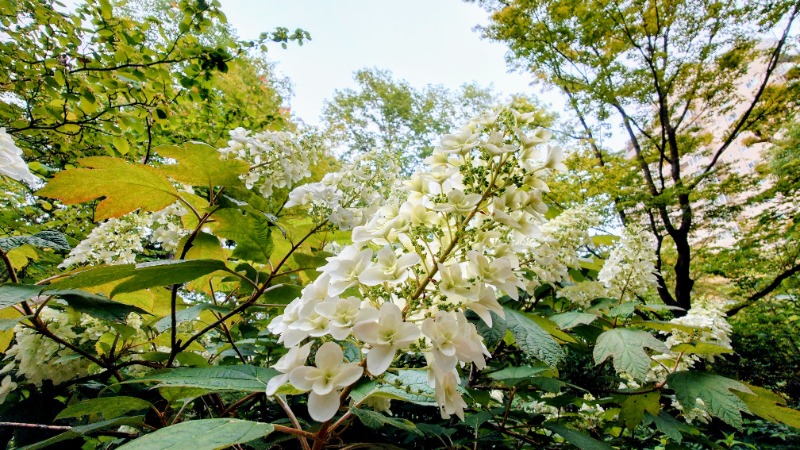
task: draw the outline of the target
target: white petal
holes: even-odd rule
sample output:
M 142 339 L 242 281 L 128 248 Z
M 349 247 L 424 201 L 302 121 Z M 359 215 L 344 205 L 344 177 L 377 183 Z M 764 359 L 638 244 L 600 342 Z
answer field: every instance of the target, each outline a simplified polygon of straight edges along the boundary
M 372 375 L 379 375 L 387 370 L 394 358 L 395 353 L 395 347 L 388 345 L 378 345 L 373 347 L 372 347 L 367 355 L 367 368 Z
M 333 378 L 332 383 L 339 387 L 343 387 L 348 386 L 356 382 L 363 374 L 363 368 L 355 363 L 350 363 L 348 364 L 343 364 L 340 368 L 339 373 Z
M 319 370 L 318 368 L 304 366 L 296 368 L 290 372 L 289 379 L 292 385 L 298 389 L 303 391 L 307 391 L 312 389 L 315 379 L 318 378 Z
M 333 391 L 324 395 L 320 395 L 314 392 L 309 395 L 308 402 L 308 407 L 311 418 L 319 422 L 324 422 L 330 420 L 336 413 L 340 407 L 339 392 L 337 391 Z
M 367 286 L 375 286 L 380 284 L 390 279 L 390 278 L 386 273 L 381 270 L 380 266 L 374 266 L 369 268 L 368 268 L 359 274 L 358 277 L 359 282 Z
M 343 357 L 343 352 L 339 346 L 332 342 L 326 342 L 318 349 L 315 358 L 316 366 L 320 369 L 324 369 L 336 367 L 342 363 Z
M 356 338 L 364 342 L 371 343 L 377 343 L 378 337 L 380 330 L 380 325 L 376 322 L 360 322 L 354 326 L 353 330 Z
M 274 377 L 269 380 L 266 389 L 266 394 L 269 396 L 274 395 L 280 387 L 288 381 L 289 377 L 287 374 L 282 374 Z

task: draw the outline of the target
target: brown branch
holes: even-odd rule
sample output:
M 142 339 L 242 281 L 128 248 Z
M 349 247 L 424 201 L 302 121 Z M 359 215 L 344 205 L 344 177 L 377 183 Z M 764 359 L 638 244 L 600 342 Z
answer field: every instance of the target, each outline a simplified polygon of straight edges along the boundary
M 791 277 L 800 272 L 800 264 L 796 264 L 779 275 L 768 285 L 751 296 L 744 302 L 727 311 L 727 317 L 730 317 L 736 314 L 740 311 L 765 297 L 771 293 L 781 285 L 783 281 Z

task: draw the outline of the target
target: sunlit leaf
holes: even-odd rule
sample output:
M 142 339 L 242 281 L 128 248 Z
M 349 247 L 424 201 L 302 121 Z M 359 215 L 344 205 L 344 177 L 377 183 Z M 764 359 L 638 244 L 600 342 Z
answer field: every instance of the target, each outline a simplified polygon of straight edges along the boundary
M 651 366 L 651 360 L 643 348 L 648 348 L 665 353 L 669 350 L 664 343 L 656 338 L 650 333 L 640 330 L 620 328 L 615 328 L 602 333 L 597 339 L 593 353 L 593 357 L 596 364 L 600 364 L 608 358 L 612 356 L 614 368 L 618 372 L 626 372 L 638 380 L 643 380 Z
M 229 447 L 236 444 L 248 442 L 258 439 L 271 433 L 275 429 L 271 424 L 227 418 L 216 418 L 214 419 L 205 419 L 193 420 L 162 428 L 152 433 L 145 435 L 118 448 L 120 450 L 214 450 Z
M 35 193 L 39 196 L 58 199 L 67 204 L 81 203 L 103 197 L 97 206 L 95 217 L 97 221 L 118 217 L 138 209 L 145 211 L 158 211 L 174 203 L 178 197 L 178 193 L 169 180 L 157 170 L 145 165 L 129 163 L 119 158 L 103 157 L 89 157 L 79 161 L 81 168 L 70 169 L 60 172 L 43 188 Z
M 240 184 L 239 176 L 246 173 L 249 169 L 249 163 L 236 159 L 220 159 L 220 154 L 218 150 L 208 144 L 197 142 L 187 142 L 179 146 L 167 145 L 156 148 L 156 152 L 162 156 L 176 160 L 178 164 L 165 165 L 159 169 L 173 180 L 190 185 L 207 187 L 224 186 L 234 186 Z

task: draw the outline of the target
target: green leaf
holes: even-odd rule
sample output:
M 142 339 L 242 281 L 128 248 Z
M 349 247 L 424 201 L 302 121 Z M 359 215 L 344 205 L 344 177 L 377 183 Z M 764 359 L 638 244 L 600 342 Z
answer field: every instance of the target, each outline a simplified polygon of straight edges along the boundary
M 747 406 L 737 395 L 732 392 L 734 390 L 751 394 L 753 393 L 747 386 L 737 381 L 709 373 L 694 371 L 678 371 L 667 376 L 667 386 L 674 390 L 677 400 L 686 408 L 699 407 L 712 415 L 737 428 L 741 428 L 742 424 L 741 412 L 750 412 Z M 703 400 L 702 406 L 696 403 L 697 399 Z
M 268 381 L 278 373 L 275 369 L 246 365 L 237 365 L 235 366 L 223 366 L 196 368 L 181 368 L 161 370 L 133 380 L 124 381 L 127 383 L 142 383 L 157 382 L 156 387 L 184 387 L 201 388 L 216 391 L 264 392 Z
M 154 168 L 139 164 L 131 164 L 119 158 L 103 157 L 82 158 L 78 163 L 84 167 L 71 169 L 60 172 L 43 188 L 36 192 L 38 196 L 58 199 L 67 204 L 76 204 L 104 197 L 97 206 L 95 217 L 97 221 L 118 217 L 138 209 L 145 211 L 158 211 L 174 203 L 179 196 L 171 182 Z
M 640 302 L 626 302 L 611 308 L 608 314 L 612 317 L 627 317 L 633 314 L 636 306 Z
M 46 291 L 45 295 L 54 295 L 66 301 L 70 307 L 78 311 L 99 319 L 113 321 L 124 322 L 132 311 L 141 314 L 147 314 L 148 312 L 135 306 L 117 302 L 101 296 L 78 290 L 60 290 L 58 291 Z
M 302 286 L 296 285 L 283 284 L 272 287 L 267 290 L 261 298 L 261 302 L 269 304 L 273 304 L 282 305 L 290 303 L 293 300 L 301 296 Z
M 591 237 L 594 244 L 600 246 L 600 245 L 609 246 L 614 245 L 619 239 L 619 237 L 614 235 L 595 235 Z
M 747 406 L 751 414 L 753 414 L 776 423 L 781 423 L 795 428 L 800 430 L 800 411 L 785 407 L 786 401 L 779 395 L 768 390 L 754 386 L 748 386 L 753 393 L 739 392 L 734 392 Z
M 4 285 L 0 285 L 0 309 L 2 309 L 14 305 L 31 298 L 39 295 L 41 291 L 45 289 L 45 286 L 26 285 L 18 284 L 6 284 Z
M 17 236 L 5 238 L 0 238 L 0 247 L 5 253 L 9 250 L 26 244 L 42 248 L 52 248 L 61 251 L 69 251 L 71 248 L 66 238 L 62 233 L 55 231 L 43 231 L 30 236 Z
M 718 345 L 704 342 L 698 342 L 696 343 L 686 343 L 677 345 L 672 348 L 671 351 L 677 353 L 692 354 L 705 355 L 703 356 L 735 353 L 732 349 Z
M 564 438 L 566 441 L 582 450 L 613 450 L 613 447 L 604 442 L 595 439 L 583 433 L 568 427 L 562 425 L 545 423 L 544 427 Z
M 135 265 L 131 264 L 98 267 L 85 270 L 47 286 L 46 289 L 66 289 L 98 286 L 117 281 L 124 280 L 112 290 L 111 296 L 118 294 L 137 291 L 149 288 L 183 283 L 214 272 L 218 270 L 226 270 L 225 262 L 217 260 L 178 260 L 176 261 L 159 261 Z
M 613 357 L 613 364 L 616 372 L 626 372 L 638 380 L 643 380 L 650 368 L 651 360 L 643 348 L 648 348 L 665 353 L 669 351 L 665 344 L 646 331 L 640 330 L 619 328 L 606 331 L 599 336 L 596 342 L 593 354 L 595 364 L 600 364 L 609 357 Z
M 645 412 L 656 415 L 660 412 L 660 401 L 661 393 L 656 391 L 644 394 L 624 396 L 624 399 L 620 402 L 621 410 L 619 416 L 625 427 L 629 429 L 633 429 L 642 422 Z
M 542 364 L 538 366 L 513 366 L 505 368 L 489 374 L 489 378 L 503 383 L 508 386 L 515 386 L 524 383 L 529 383 L 533 382 L 533 378 L 538 375 L 548 372 L 553 376 L 557 376 L 557 373 L 547 365 Z
M 254 212 L 244 213 L 240 209 L 227 208 L 217 211 L 214 215 L 213 231 L 218 236 L 235 241 L 237 244 L 232 255 L 236 258 L 267 264 L 274 247 L 271 235 L 269 220 L 265 217 L 259 217 Z
M 528 355 L 539 359 L 554 367 L 564 358 L 564 353 L 557 342 L 541 327 L 535 322 L 525 315 L 515 310 L 508 308 L 504 308 L 506 319 L 506 325 L 513 335 L 518 345 L 523 352 Z
M 101 415 L 104 419 L 109 420 L 126 414 L 132 411 L 140 411 L 148 409 L 152 406 L 149 402 L 138 398 L 125 396 L 118 396 L 114 397 L 105 397 L 86 400 L 70 405 L 59 413 L 54 420 L 69 418 L 79 418 L 84 416 Z
M 490 349 L 496 346 L 505 337 L 507 330 L 506 320 L 495 313 L 490 311 L 491 319 L 492 317 L 492 327 L 489 327 L 478 315 L 471 311 L 467 311 L 466 317 L 475 325 L 477 331 L 484 339 L 485 346 Z
M 390 418 L 378 412 L 374 411 L 356 408 L 351 408 L 350 411 L 355 416 L 366 426 L 373 429 L 379 430 L 387 425 L 400 429 L 404 431 L 422 436 L 423 434 L 414 424 L 414 423 L 406 419 L 402 419 Z
M 643 422 L 645 426 L 649 425 L 651 423 L 655 423 L 658 430 L 665 434 L 668 437 L 679 444 L 682 442 L 683 437 L 682 430 L 689 429 L 686 425 L 666 413 L 662 411 L 657 415 L 650 414 L 649 412 L 645 412 Z
M 225 251 L 222 247 L 220 242 L 217 237 L 204 232 L 200 232 L 195 237 L 186 253 L 185 259 L 215 259 L 222 260 L 226 259 Z M 179 243 L 178 251 L 182 253 L 188 236 Z
M 175 181 L 195 186 L 211 187 L 218 186 L 235 186 L 241 183 L 239 176 L 248 172 L 250 166 L 247 162 L 235 159 L 221 160 L 219 151 L 208 144 L 197 142 L 188 142 L 179 146 L 169 145 L 157 147 L 156 152 L 162 156 L 175 159 L 177 164 L 161 166 L 160 170 Z
M 122 417 L 96 422 L 86 425 L 78 426 L 74 427 L 70 430 L 43 441 L 20 448 L 19 450 L 36 450 L 49 447 L 53 445 L 64 441 L 82 437 L 82 436 L 91 434 L 108 429 L 117 428 L 123 425 L 138 425 L 144 422 L 144 416 L 136 416 L 134 417 Z
M 357 404 L 370 396 L 374 395 L 379 397 L 393 399 L 402 400 L 424 406 L 436 406 L 435 392 L 428 382 L 427 373 L 423 370 L 399 370 L 397 374 L 387 373 L 382 382 L 371 381 L 358 384 L 351 392 L 350 396 Z
M 562 329 L 569 329 L 579 325 L 589 325 L 597 319 L 597 315 L 581 312 L 569 312 L 565 313 L 559 314 L 550 317 L 550 320 L 554 322 Z
M 207 303 L 199 303 L 180 310 L 176 312 L 176 324 L 194 320 L 198 318 L 201 312 L 205 310 L 209 310 L 225 314 L 231 311 L 229 310 L 231 309 Z M 168 315 L 157 321 L 153 326 L 160 334 L 171 328 L 171 315 Z
M 252 441 L 270 434 L 275 429 L 271 424 L 227 418 L 193 420 L 166 427 L 141 437 L 117 448 L 121 450 L 214 450 Z

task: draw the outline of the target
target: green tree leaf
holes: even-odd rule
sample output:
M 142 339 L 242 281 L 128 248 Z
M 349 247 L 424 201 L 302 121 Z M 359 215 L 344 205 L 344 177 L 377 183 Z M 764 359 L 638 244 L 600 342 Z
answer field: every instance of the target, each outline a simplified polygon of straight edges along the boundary
M 69 418 L 79 418 L 85 416 L 100 415 L 106 420 L 114 419 L 133 411 L 140 411 L 148 409 L 152 406 L 149 402 L 135 397 L 121 396 L 113 396 L 84 400 L 70 405 L 59 413 L 54 420 Z
M 782 423 L 800 430 L 800 411 L 785 407 L 786 401 L 780 396 L 768 390 L 754 386 L 748 386 L 753 393 L 742 392 L 738 391 L 734 392 L 747 406 L 751 414 L 753 414 L 776 423 Z
M 36 450 L 50 447 L 58 443 L 68 440 L 78 438 L 85 435 L 89 435 L 104 430 L 118 428 L 123 425 L 140 425 L 144 420 L 144 416 L 135 416 L 131 417 L 118 417 L 113 419 L 96 422 L 87 425 L 83 425 L 74 427 L 70 430 L 38 443 L 22 447 L 18 450 Z
M 0 286 L 0 309 L 17 304 L 23 301 L 39 295 L 46 287 L 40 286 L 17 284 L 6 284 Z
M 602 333 L 597 339 L 593 353 L 595 364 L 600 364 L 609 357 L 613 357 L 613 364 L 616 372 L 626 372 L 638 380 L 643 380 L 651 366 L 651 360 L 643 348 L 648 348 L 662 352 L 668 352 L 669 350 L 664 343 L 646 331 L 620 328 L 615 328 Z
M 742 424 L 741 412 L 750 412 L 747 406 L 733 391 L 737 391 L 752 394 L 751 390 L 745 385 L 737 381 L 709 373 L 693 371 L 681 371 L 670 374 L 667 378 L 667 384 L 675 393 L 677 400 L 686 408 L 699 407 L 712 415 L 737 428 L 741 428 Z M 703 400 L 702 406 L 696 403 L 697 399 Z
M 121 159 L 106 157 L 90 157 L 79 160 L 81 167 L 60 172 L 44 187 L 35 193 L 39 196 L 58 199 L 67 204 L 76 204 L 104 197 L 97 206 L 95 217 L 97 221 L 118 217 L 138 209 L 145 211 L 158 211 L 174 203 L 179 195 L 170 181 L 154 168 L 139 164 L 131 164 Z
M 133 380 L 129 380 L 124 383 L 145 383 L 156 382 L 158 387 L 186 387 L 207 389 L 213 391 L 264 392 L 268 381 L 278 373 L 275 369 L 246 365 L 236 365 L 234 366 L 223 366 L 196 368 L 181 368 L 161 370 Z
M 633 429 L 642 422 L 645 412 L 649 413 L 655 416 L 660 412 L 660 399 L 661 395 L 659 391 L 655 391 L 645 394 L 624 396 L 620 404 L 621 409 L 619 418 L 627 429 Z
M 436 406 L 435 392 L 428 382 L 427 373 L 423 370 L 398 370 L 397 374 L 387 373 L 382 382 L 370 381 L 359 384 L 352 390 L 350 396 L 358 404 L 368 397 L 373 395 L 384 398 L 402 400 L 424 406 Z
M 140 314 L 148 314 L 148 312 L 138 307 L 114 301 L 102 296 L 93 294 L 79 290 L 60 290 L 56 291 L 45 291 L 44 295 L 54 295 L 66 301 L 69 306 L 73 309 L 99 319 L 113 321 L 124 322 L 129 314 L 133 312 Z
M 141 437 L 120 447 L 119 450 L 214 450 L 255 440 L 270 434 L 275 429 L 271 424 L 226 418 L 192 420 L 167 427 Z
M 177 160 L 177 164 L 165 165 L 159 169 L 172 179 L 176 181 L 194 186 L 210 187 L 221 186 L 236 186 L 241 184 L 239 176 L 248 172 L 250 166 L 247 162 L 236 159 L 221 160 L 219 151 L 208 144 L 197 142 L 187 142 L 179 146 L 171 145 L 160 146 L 156 150 L 157 154 Z
M 274 247 L 271 235 L 270 222 L 266 217 L 259 217 L 253 212 L 244 212 L 238 209 L 228 208 L 216 212 L 213 216 L 214 220 L 213 230 L 216 235 L 237 242 L 233 253 L 233 257 L 265 264 L 268 263 Z
M 62 233 L 55 231 L 43 231 L 30 236 L 17 236 L 5 238 L 0 238 L 0 249 L 6 252 L 13 248 L 21 246 L 26 244 L 42 248 L 52 248 L 61 251 L 69 251 L 71 248 L 66 238 Z
M 613 447 L 601 441 L 599 441 L 583 433 L 568 427 L 562 425 L 546 423 L 544 427 L 564 438 L 566 441 L 582 450 L 613 450 Z
M 363 409 L 355 408 L 351 408 L 350 411 L 354 415 L 367 427 L 378 430 L 388 425 L 402 430 L 406 432 L 422 436 L 423 434 L 414 424 L 414 423 L 406 419 L 391 418 L 386 416 L 379 412 Z
M 550 334 L 524 314 L 509 308 L 504 308 L 506 325 L 513 335 L 518 345 L 522 351 L 528 355 L 539 359 L 554 367 L 564 358 L 564 352 Z
M 550 317 L 550 320 L 554 322 L 562 329 L 569 329 L 579 325 L 589 325 L 597 319 L 597 315 L 581 312 L 569 312 L 565 313 L 559 314 Z
M 492 320 L 492 327 L 490 327 L 472 311 L 467 311 L 466 317 L 476 326 L 477 331 L 484 339 L 484 344 L 490 349 L 497 345 L 505 337 L 507 330 L 506 320 L 495 313 L 490 311 L 490 313 Z
M 76 288 L 83 288 L 103 285 L 117 281 L 124 280 L 112 290 L 111 296 L 122 293 L 133 292 L 144 289 L 183 283 L 219 270 L 227 270 L 225 262 L 217 260 L 201 260 L 159 261 L 135 265 L 131 264 L 99 267 L 85 270 L 47 286 L 46 288 L 58 290 Z

